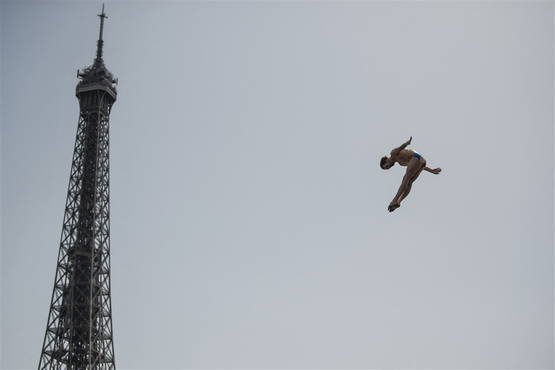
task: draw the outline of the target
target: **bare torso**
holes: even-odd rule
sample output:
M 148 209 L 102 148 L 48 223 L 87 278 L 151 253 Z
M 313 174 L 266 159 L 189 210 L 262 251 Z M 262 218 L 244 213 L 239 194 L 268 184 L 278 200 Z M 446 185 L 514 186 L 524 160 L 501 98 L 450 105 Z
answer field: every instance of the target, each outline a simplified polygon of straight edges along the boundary
M 413 157 L 413 156 L 416 152 L 410 149 L 403 149 L 399 152 L 395 154 L 395 150 L 391 151 L 391 158 L 395 161 L 400 165 L 403 166 L 407 166 Z

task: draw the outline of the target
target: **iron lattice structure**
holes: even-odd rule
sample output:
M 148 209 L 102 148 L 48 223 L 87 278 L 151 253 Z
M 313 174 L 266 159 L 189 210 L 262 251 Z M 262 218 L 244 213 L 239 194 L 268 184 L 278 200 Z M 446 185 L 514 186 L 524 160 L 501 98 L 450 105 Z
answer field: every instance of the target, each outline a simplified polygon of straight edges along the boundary
M 102 37 L 105 15 L 103 6 L 100 16 L 100 31 L 96 57 L 92 65 L 78 72 L 79 83 L 76 88 L 76 95 L 79 101 L 80 112 L 72 162 L 54 285 L 44 340 L 38 369 L 115 369 L 111 307 L 110 263 L 109 182 L 109 116 L 117 94 L 115 86 L 117 82 L 105 66 L 102 57 L 103 42 Z

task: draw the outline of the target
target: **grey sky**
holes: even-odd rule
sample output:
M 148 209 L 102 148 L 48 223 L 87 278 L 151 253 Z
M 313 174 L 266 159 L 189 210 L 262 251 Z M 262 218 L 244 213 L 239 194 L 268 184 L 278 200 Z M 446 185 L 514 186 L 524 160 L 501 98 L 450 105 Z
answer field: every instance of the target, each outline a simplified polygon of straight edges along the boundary
M 119 79 L 119 95 L 111 116 L 111 152 L 112 298 L 117 366 L 121 369 L 154 368 L 553 368 L 553 6 L 551 2 L 380 3 L 290 2 L 106 2 L 105 62 Z M 75 71 L 93 62 L 100 4 L 95 2 L 0 2 L 2 158 L 1 368 L 36 368 L 47 318 L 78 113 Z M 445 169 L 440 176 L 423 173 L 400 209 L 391 214 L 386 210 L 402 179 L 402 168 L 381 171 L 378 158 L 413 135 L 413 146 L 433 165 Z

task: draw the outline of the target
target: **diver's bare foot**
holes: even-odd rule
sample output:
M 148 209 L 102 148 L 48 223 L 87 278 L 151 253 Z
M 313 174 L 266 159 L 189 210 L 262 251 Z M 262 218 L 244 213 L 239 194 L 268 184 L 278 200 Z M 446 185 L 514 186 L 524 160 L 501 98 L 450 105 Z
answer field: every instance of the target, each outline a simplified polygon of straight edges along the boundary
M 390 204 L 388 207 L 389 212 L 393 212 L 396 209 L 400 207 L 400 204 Z

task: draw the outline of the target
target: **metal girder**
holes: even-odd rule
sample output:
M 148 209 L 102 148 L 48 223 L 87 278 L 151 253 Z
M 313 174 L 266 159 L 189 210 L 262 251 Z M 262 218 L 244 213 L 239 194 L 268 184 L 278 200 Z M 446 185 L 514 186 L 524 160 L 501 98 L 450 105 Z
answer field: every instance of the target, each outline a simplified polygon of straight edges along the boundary
M 109 116 L 115 97 L 112 92 L 105 89 L 83 87 L 78 94 L 80 106 L 80 113 L 71 168 L 53 291 L 42 350 L 38 370 L 55 369 L 115 369 L 111 305 L 110 269 L 109 192 Z

